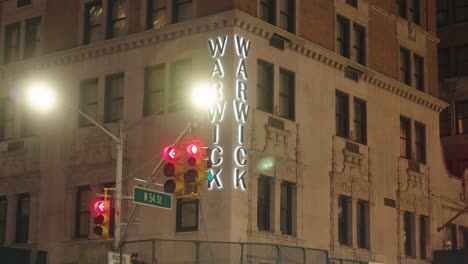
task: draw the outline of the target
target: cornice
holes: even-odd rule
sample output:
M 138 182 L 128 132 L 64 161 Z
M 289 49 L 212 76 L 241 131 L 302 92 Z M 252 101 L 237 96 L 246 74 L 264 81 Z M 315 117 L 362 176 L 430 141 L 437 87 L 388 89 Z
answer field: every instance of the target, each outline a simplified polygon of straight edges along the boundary
M 449 105 L 440 100 L 401 83 L 389 77 L 358 64 L 316 44 L 267 23 L 238 10 L 229 11 L 189 21 L 167 26 L 158 30 L 151 30 L 137 33 L 120 38 L 113 39 L 50 54 L 31 59 L 0 66 L 0 79 L 4 81 L 17 79 L 19 74 L 23 75 L 31 71 L 40 70 L 77 63 L 101 57 L 124 52 L 200 33 L 208 32 L 229 27 L 236 27 L 268 40 L 274 32 L 290 39 L 290 43 L 286 48 L 303 56 L 321 63 L 343 73 L 347 66 L 351 66 L 363 72 L 359 78 L 375 87 L 377 87 L 430 109 L 439 112 Z

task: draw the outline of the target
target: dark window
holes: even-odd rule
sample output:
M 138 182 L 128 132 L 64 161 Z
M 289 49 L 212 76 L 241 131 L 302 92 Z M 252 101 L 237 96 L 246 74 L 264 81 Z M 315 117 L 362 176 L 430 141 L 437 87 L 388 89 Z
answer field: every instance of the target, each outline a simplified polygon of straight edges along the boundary
M 351 240 L 352 234 L 352 216 L 351 205 L 352 201 L 350 197 L 346 196 L 340 196 L 338 199 L 338 237 L 340 245 L 345 245 L 352 246 L 352 238 Z
M 425 91 L 424 72 L 424 61 L 423 57 L 414 54 L 413 58 L 414 60 L 414 84 L 416 89 L 423 92 Z
M 119 73 L 106 77 L 105 102 L 105 106 L 104 119 L 105 123 L 114 122 L 123 119 L 124 95 L 124 73 Z
M 162 27 L 166 25 L 167 24 L 166 9 L 166 0 L 147 0 L 147 13 L 148 11 L 147 18 L 147 29 L 157 29 Z
M 447 0 L 437 0 L 437 8 L 436 6 L 437 14 L 437 26 L 443 26 L 448 24 L 448 5 L 449 1 Z
M 175 62 L 171 64 L 171 84 L 169 96 L 169 107 L 170 111 L 175 111 L 185 109 L 187 109 L 189 102 L 187 98 L 189 97 L 191 84 L 192 84 L 192 63 L 191 59 L 187 59 L 181 61 Z
M 459 236 L 463 241 L 463 249 L 468 250 L 468 227 L 460 226 L 459 229 Z
M 76 195 L 75 218 L 75 238 L 88 238 L 89 231 L 90 225 L 90 207 L 91 209 L 90 198 L 91 191 L 89 186 L 83 186 L 77 188 Z
M 199 199 L 183 199 L 177 199 L 176 225 L 176 232 L 198 231 L 198 229 Z
M 348 138 L 349 136 L 349 99 L 348 95 L 337 91 L 336 94 L 336 135 L 344 138 Z
M 158 114 L 163 113 L 164 109 L 164 99 L 165 77 L 165 66 L 163 65 L 154 66 L 145 68 L 145 78 L 144 101 L 144 106 L 143 113 L 145 117 L 152 114 Z
M 1 98 L 0 101 L 0 140 L 5 140 L 10 139 L 14 137 L 15 115 L 15 105 L 13 101 L 12 101 L 10 97 L 5 97 L 7 98 Z
M 455 0 L 455 9 L 454 7 L 455 15 L 455 22 L 457 23 L 464 22 L 468 21 L 468 0 Z
M 464 101 L 460 102 L 456 102 L 455 106 L 456 110 L 456 118 L 457 134 L 468 134 L 468 101 Z
M 102 16 L 102 6 L 101 1 L 93 1 L 85 5 L 85 15 L 84 38 L 84 44 L 88 44 L 96 42 L 101 40 Z
M 192 9 L 193 7 L 192 0 L 174 0 L 173 13 L 173 22 L 176 23 L 188 20 L 192 18 Z
M 415 157 L 416 161 L 423 164 L 426 164 L 426 132 L 425 125 L 421 123 L 417 122 L 415 122 L 415 146 L 416 150 Z
M 16 24 L 11 24 L 6 26 L 5 31 L 5 37 L 4 58 L 4 62 L 7 63 L 13 62 L 18 60 L 19 59 L 20 39 L 20 23 L 14 23 Z
M 293 72 L 284 69 L 280 69 L 279 105 L 280 116 L 294 121 L 295 115 L 295 76 Z
M 30 137 L 35 135 L 36 133 L 36 121 L 34 117 L 33 119 L 33 110 L 27 107 L 24 107 L 22 112 L 21 119 L 21 137 Z
M 370 247 L 370 223 L 369 202 L 367 201 L 359 200 L 357 204 L 357 243 L 359 248 L 364 248 L 369 249 Z
M 398 15 L 401 17 L 406 19 L 407 17 L 407 0 L 397 0 L 398 10 Z
M 270 207 L 271 201 L 270 199 L 271 185 L 270 181 L 271 177 L 265 176 L 260 176 L 258 180 L 257 215 L 257 225 L 259 230 L 270 231 Z
M 80 111 L 89 116 L 92 120 L 97 120 L 98 102 L 98 80 L 96 77 L 95 79 L 85 80 L 80 83 Z M 80 114 L 79 117 L 79 126 L 81 127 L 88 126 L 92 125 L 92 122 Z
M 31 0 L 17 0 L 17 5 L 18 9 L 20 7 L 26 6 L 31 4 Z
M 260 10 L 259 15 L 260 15 L 260 19 L 267 22 L 271 24 L 275 24 L 275 0 L 260 0 L 260 7 L 259 5 Z
M 404 48 L 400 48 L 400 81 L 408 85 L 411 85 L 411 76 L 410 51 Z
M 347 19 L 341 16 L 337 16 L 337 33 L 336 37 L 337 43 L 337 53 L 343 56 L 344 57 L 349 58 L 350 56 L 349 46 L 350 42 L 350 21 Z
M 273 64 L 261 60 L 257 60 L 257 109 L 270 113 L 273 113 Z
M 0 245 L 3 245 L 5 242 L 6 229 L 7 215 L 7 201 L 8 203 L 6 196 L 0 196 Z
M 429 218 L 430 217 L 421 215 L 420 218 L 420 255 L 422 259 L 428 259 L 428 254 L 431 250 L 429 241 L 430 235 Z
M 444 137 L 445 136 L 450 136 L 451 134 L 451 118 L 449 108 L 447 108 L 440 112 L 440 136 Z
M 452 248 L 453 250 L 458 249 L 457 232 L 457 225 L 452 223 L 447 226 L 447 240 L 451 242 Z
M 405 255 L 407 256 L 414 257 L 415 255 L 415 218 L 413 213 L 405 211 L 403 216 L 404 236 L 404 243 Z
M 447 78 L 450 77 L 450 50 L 449 48 L 446 48 L 442 49 L 438 49 L 438 73 L 439 79 Z
M 293 187 L 293 183 L 287 182 L 282 182 L 281 187 L 281 199 L 280 204 L 281 208 L 280 217 L 280 223 L 281 233 L 284 234 L 292 235 L 293 207 L 292 209 Z
M 346 0 L 346 3 L 349 5 L 357 8 L 357 2 L 359 1 L 355 0 Z
M 411 123 L 410 119 L 401 116 L 400 119 L 400 155 L 408 159 L 411 159 Z
M 26 21 L 26 33 L 25 38 L 24 57 L 26 58 L 30 58 L 38 55 L 39 53 L 40 35 L 41 17 L 35 17 L 37 18 L 33 18 Z
M 411 4 L 409 8 L 410 13 L 411 17 L 412 18 L 410 18 L 412 22 L 419 25 L 420 23 L 420 4 L 419 0 L 411 0 Z
M 295 29 L 295 5 L 294 0 L 280 0 L 279 24 L 279 27 L 289 32 L 294 33 Z
M 126 0 L 108 0 L 108 20 L 107 37 L 108 39 L 118 37 L 124 35 L 126 30 L 126 21 L 125 23 L 126 15 L 125 7 L 126 5 Z
M 460 76 L 464 76 L 468 75 L 468 45 L 464 45 L 466 46 L 462 46 L 456 47 L 455 52 L 455 58 L 457 75 Z
M 362 65 L 366 65 L 366 32 L 365 28 L 357 24 L 353 24 L 354 39 L 353 42 L 353 51 L 354 61 Z
M 30 204 L 30 198 L 29 194 L 21 194 L 19 195 L 18 196 L 17 204 L 16 219 L 16 225 L 15 242 L 18 243 L 25 243 L 28 241 L 29 229 Z
M 362 144 L 366 144 L 367 142 L 367 115 L 366 102 L 360 99 L 356 98 L 354 98 L 354 128 L 355 138 L 358 143 Z

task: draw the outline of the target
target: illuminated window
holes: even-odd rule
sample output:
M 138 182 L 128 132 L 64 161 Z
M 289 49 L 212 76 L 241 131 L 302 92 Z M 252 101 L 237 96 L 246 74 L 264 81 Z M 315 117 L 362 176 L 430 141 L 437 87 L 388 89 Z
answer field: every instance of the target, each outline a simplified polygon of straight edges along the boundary
M 105 102 L 105 106 L 104 119 L 105 123 L 115 122 L 123 119 L 124 95 L 124 73 L 115 74 L 106 77 Z
M 4 57 L 4 62 L 7 63 L 13 62 L 18 60 L 19 58 L 20 42 L 20 23 L 14 23 L 16 24 L 11 24 L 6 26 L 5 31 L 5 36 Z
M 404 249 L 405 255 L 411 257 L 415 257 L 416 253 L 415 246 L 415 218 L 414 213 L 405 211 L 403 217 L 404 237 L 403 235 L 404 241 Z
M 3 245 L 5 242 L 6 229 L 7 215 L 7 197 L 5 196 L 0 196 L 0 245 Z
M 341 195 L 338 199 L 338 240 L 341 245 L 345 245 L 352 246 L 352 202 L 351 197 Z
M 15 105 L 13 101 L 12 101 L 10 97 L 8 97 L 0 99 L 0 140 L 5 140 L 12 139 L 14 136 L 15 122 Z
M 176 232 L 198 231 L 199 203 L 199 199 L 189 199 L 185 198 L 183 199 L 177 199 L 176 223 Z
M 408 85 L 411 85 L 411 67 L 410 60 L 411 62 L 410 52 L 409 50 L 402 47 L 400 47 L 400 63 L 399 67 L 400 71 L 400 81 Z
M 257 109 L 270 113 L 273 113 L 273 94 L 274 96 L 273 87 L 273 68 L 274 70 L 273 64 L 267 62 L 262 60 L 258 60 L 257 63 Z
M 126 0 L 108 0 L 108 20 L 107 37 L 108 39 L 117 37 L 125 35 L 126 31 Z
M 173 7 L 173 23 L 176 23 L 185 21 L 193 18 L 193 5 L 192 0 L 174 0 Z
M 293 183 L 285 181 L 281 183 L 281 194 L 280 207 L 281 205 L 280 212 L 280 229 L 282 234 L 292 235 L 293 227 Z
M 93 119 L 93 120 L 97 120 L 98 102 L 98 78 L 82 81 L 80 84 L 80 111 L 81 111 Z M 93 125 L 92 122 L 80 114 L 79 117 L 79 127 L 89 126 Z
M 357 243 L 359 248 L 363 248 L 368 249 L 370 248 L 370 222 L 369 205 L 369 201 L 359 200 L 357 203 Z
M 92 204 L 90 203 L 90 199 L 91 191 L 89 186 L 82 186 L 77 188 L 76 195 L 75 218 L 75 238 L 88 238 L 89 231 L 90 225 L 90 212 Z
M 147 29 L 157 29 L 162 27 L 166 25 L 167 23 L 166 4 L 166 0 L 147 0 Z
M 417 122 L 415 122 L 415 160 L 420 163 L 425 164 L 426 162 L 426 132 L 425 125 L 421 123 Z
M 294 120 L 295 116 L 295 77 L 294 73 L 288 70 L 280 68 L 280 76 L 279 99 L 279 115 L 284 118 Z
M 18 195 L 17 203 L 16 218 L 16 222 L 15 243 L 26 243 L 28 240 L 29 230 L 30 208 L 30 195 L 27 193 Z
M 408 159 L 411 159 L 411 123 L 410 119 L 400 116 L 400 156 Z
M 184 60 L 178 61 L 171 64 L 170 73 L 170 78 L 169 103 L 169 111 L 176 111 L 180 110 L 187 109 L 190 104 L 189 97 L 191 91 L 192 81 L 192 59 L 186 59 Z
M 101 1 L 95 1 L 85 4 L 85 14 L 84 37 L 84 44 L 88 44 L 96 42 L 101 40 L 102 20 L 102 15 L 103 11 Z
M 366 102 L 360 99 L 355 97 L 353 101 L 354 101 L 354 140 L 359 143 L 362 144 L 366 144 L 367 142 L 367 115 Z
M 271 231 L 270 213 L 271 201 L 271 177 L 265 176 L 260 176 L 258 180 L 257 193 L 257 222 L 258 230 L 267 231 Z
M 340 137 L 347 138 L 349 137 L 349 96 L 339 91 L 336 91 L 336 135 Z
M 145 117 L 152 114 L 158 114 L 163 113 L 164 109 L 164 99 L 165 77 L 165 66 L 163 65 L 154 66 L 145 68 L 145 79 L 144 100 L 144 104 L 143 113 Z

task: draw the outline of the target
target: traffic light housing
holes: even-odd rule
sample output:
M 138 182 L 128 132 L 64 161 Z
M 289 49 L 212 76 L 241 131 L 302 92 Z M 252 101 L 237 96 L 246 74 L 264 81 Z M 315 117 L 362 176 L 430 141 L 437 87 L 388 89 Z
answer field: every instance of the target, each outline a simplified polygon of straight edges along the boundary
M 164 191 L 168 193 L 174 193 L 178 195 L 184 194 L 185 190 L 185 187 L 183 175 L 184 164 L 181 161 L 181 153 L 180 149 L 176 146 L 170 145 L 165 148 L 162 155 L 166 162 L 165 163 L 163 169 L 163 174 L 168 178 L 164 184 Z
M 95 225 L 96 226 L 92 229 L 95 234 L 95 235 L 102 239 L 105 239 L 109 237 L 110 214 L 110 201 L 106 200 L 98 200 L 94 205 L 95 217 L 94 215 L 93 221 Z

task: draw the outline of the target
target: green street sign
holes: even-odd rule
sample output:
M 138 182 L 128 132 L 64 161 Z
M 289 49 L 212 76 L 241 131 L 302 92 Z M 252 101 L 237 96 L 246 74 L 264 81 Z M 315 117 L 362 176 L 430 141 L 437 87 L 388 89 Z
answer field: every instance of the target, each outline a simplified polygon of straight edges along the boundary
M 150 206 L 171 210 L 172 208 L 172 196 L 169 194 L 164 193 L 135 186 L 134 185 L 133 199 L 134 203 Z

